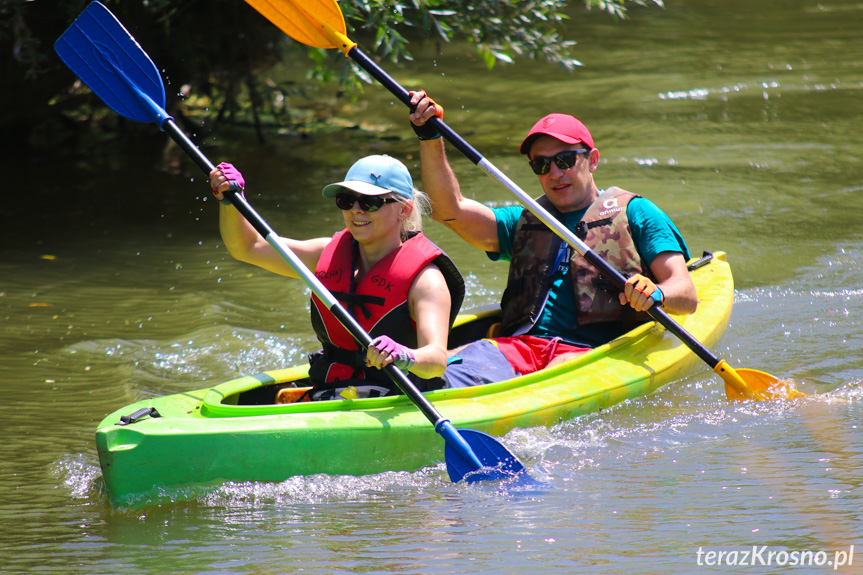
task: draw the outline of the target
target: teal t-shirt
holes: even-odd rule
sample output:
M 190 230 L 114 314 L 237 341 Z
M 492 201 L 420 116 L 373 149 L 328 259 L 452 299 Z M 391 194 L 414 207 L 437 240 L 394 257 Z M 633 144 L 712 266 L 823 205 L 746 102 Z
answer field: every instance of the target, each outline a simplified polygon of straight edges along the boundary
M 557 260 L 559 264 L 553 276 L 548 298 L 539 318 L 528 334 L 545 337 L 560 337 L 572 343 L 594 347 L 603 344 L 620 335 L 623 326 L 618 321 L 578 326 L 574 332 L 570 328 L 577 313 L 575 298 L 568 275 L 572 248 L 563 241 Z M 649 266 L 658 254 L 669 251 L 681 253 L 687 261 L 690 256 L 683 237 L 668 216 L 647 198 L 632 198 L 627 207 L 627 216 L 635 245 L 640 256 Z M 524 208 L 520 206 L 493 208 L 496 217 L 500 252 L 487 252 L 488 257 L 493 260 L 511 261 L 514 244 L 516 226 Z M 573 232 L 586 213 L 586 209 L 564 214 L 564 225 Z

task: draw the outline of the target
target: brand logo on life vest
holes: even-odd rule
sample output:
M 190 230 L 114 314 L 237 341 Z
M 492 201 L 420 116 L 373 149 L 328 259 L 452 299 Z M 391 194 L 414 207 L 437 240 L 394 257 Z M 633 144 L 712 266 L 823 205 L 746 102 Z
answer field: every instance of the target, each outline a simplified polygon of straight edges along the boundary
M 375 275 L 370 278 L 370 282 L 375 285 L 382 288 L 386 291 L 391 293 L 391 288 L 394 287 L 394 283 L 386 278 L 376 275 Z
M 319 280 L 323 280 L 331 278 L 335 278 L 337 283 L 341 281 L 341 269 L 337 269 L 333 270 L 327 270 L 314 273 Z
M 618 212 L 623 209 L 618 205 L 618 198 L 611 198 L 603 201 L 602 206 L 604 209 L 599 214 L 600 216 Z

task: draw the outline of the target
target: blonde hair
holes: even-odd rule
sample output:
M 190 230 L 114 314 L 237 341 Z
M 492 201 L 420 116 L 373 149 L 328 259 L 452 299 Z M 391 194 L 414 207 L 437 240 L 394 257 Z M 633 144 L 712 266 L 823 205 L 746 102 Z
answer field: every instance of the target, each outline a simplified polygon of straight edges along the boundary
M 402 241 L 406 240 L 409 232 L 418 232 L 422 231 L 422 220 L 423 216 L 429 215 L 431 210 L 429 197 L 423 192 L 414 188 L 412 201 L 399 195 L 394 196 L 401 204 L 412 204 L 412 209 L 408 217 L 401 221 L 401 229 L 400 227 Z

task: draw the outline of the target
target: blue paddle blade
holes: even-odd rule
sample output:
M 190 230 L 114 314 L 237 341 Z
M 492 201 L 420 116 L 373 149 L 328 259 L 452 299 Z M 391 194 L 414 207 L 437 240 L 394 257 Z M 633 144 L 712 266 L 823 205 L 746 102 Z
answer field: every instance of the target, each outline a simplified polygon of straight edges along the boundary
M 163 122 L 171 118 L 164 109 L 166 100 L 164 85 L 156 67 L 150 58 L 114 15 L 101 3 L 93 1 L 55 43 L 55 50 L 64 63 L 99 97 L 115 112 L 132 120 L 145 123 L 155 122 L 161 127 Z
M 506 447 L 493 437 L 483 432 L 467 429 L 459 429 L 458 434 L 465 440 L 482 466 L 478 467 L 473 459 L 449 441 L 445 444 L 445 459 L 448 473 L 452 482 L 456 483 L 464 478 L 469 483 L 507 479 L 524 471 L 524 465 Z

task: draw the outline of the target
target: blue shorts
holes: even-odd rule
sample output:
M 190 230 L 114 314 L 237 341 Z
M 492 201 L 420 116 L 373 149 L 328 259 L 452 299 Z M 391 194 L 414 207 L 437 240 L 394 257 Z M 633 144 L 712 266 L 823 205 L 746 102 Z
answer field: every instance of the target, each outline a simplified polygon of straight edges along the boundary
M 516 376 L 515 370 L 501 351 L 491 342 L 487 340 L 480 340 L 465 347 L 455 356 L 450 359 L 444 375 L 445 388 L 456 388 L 473 386 L 507 380 Z

